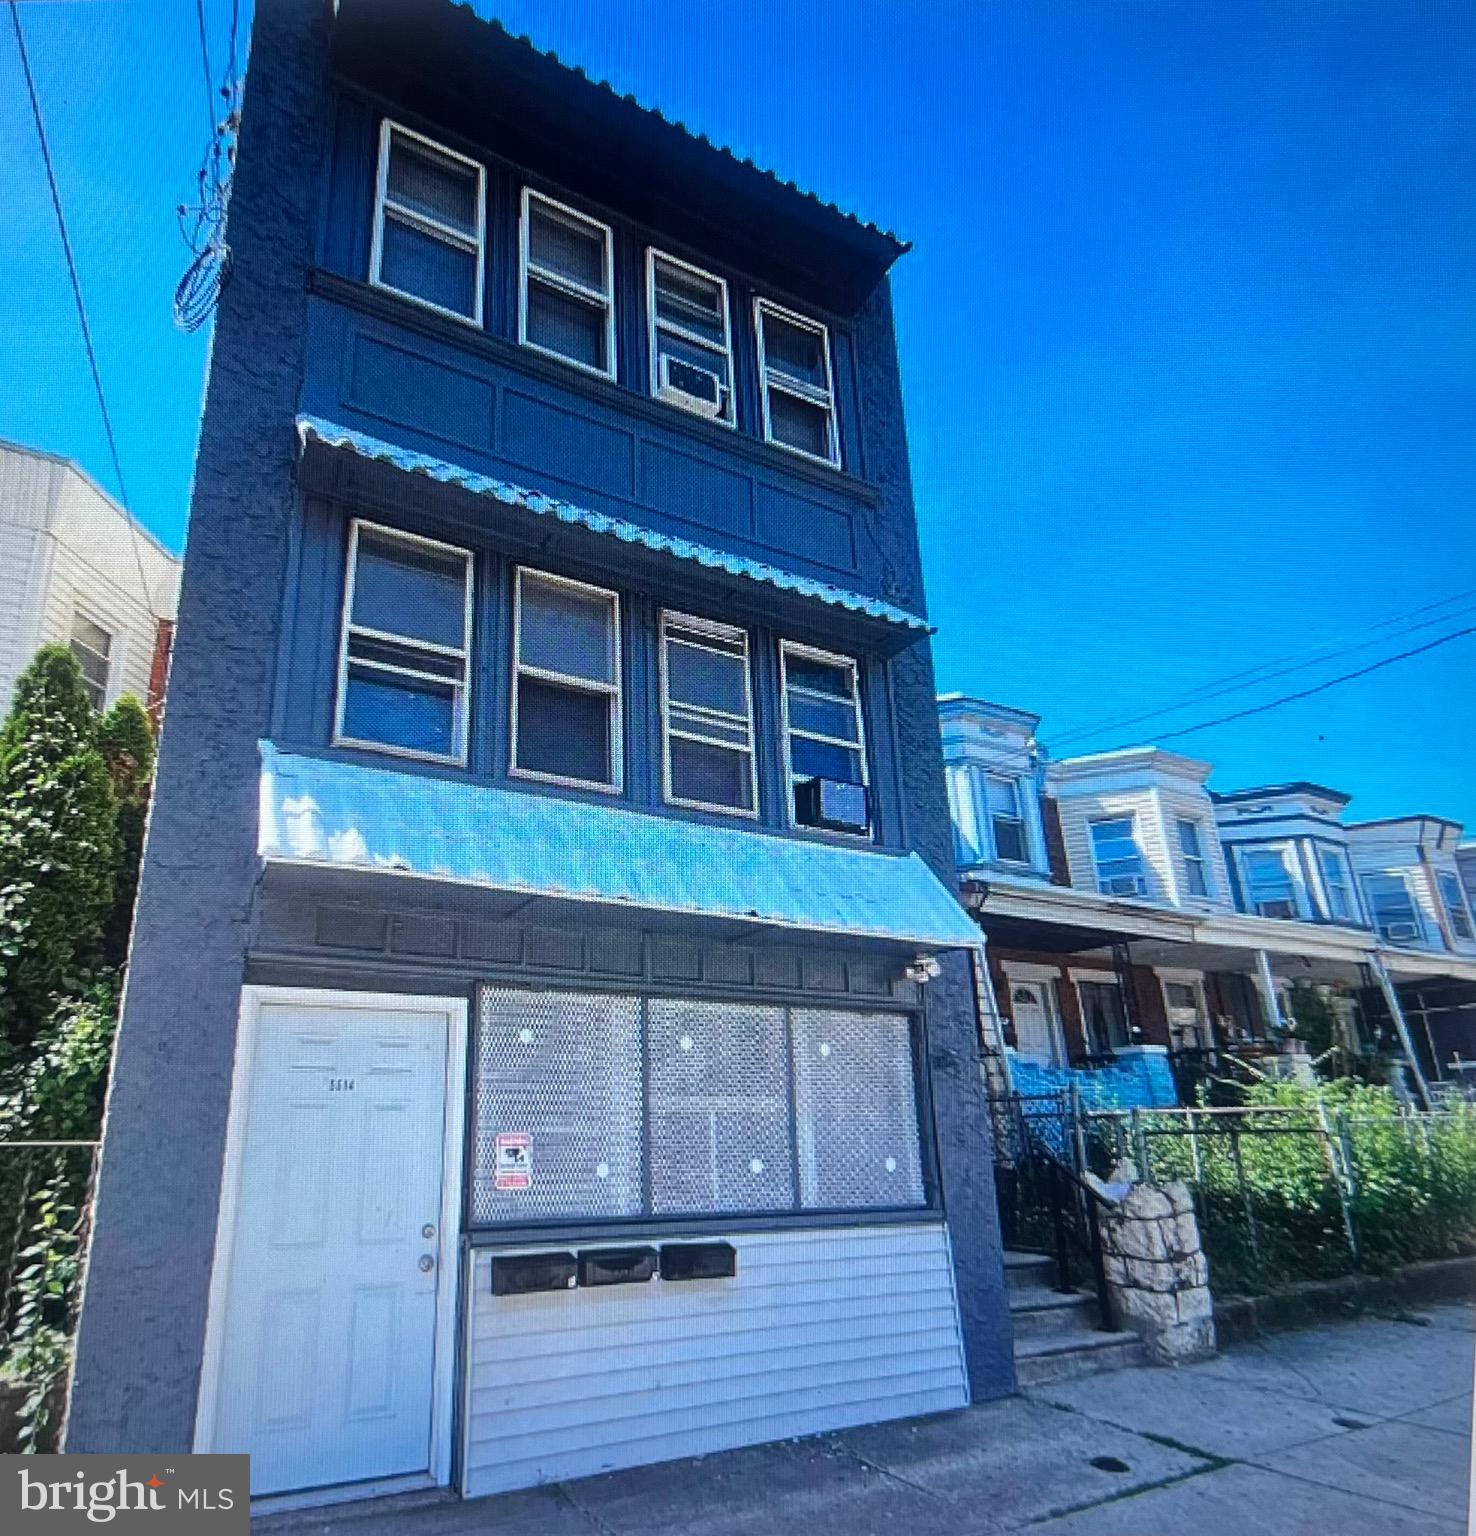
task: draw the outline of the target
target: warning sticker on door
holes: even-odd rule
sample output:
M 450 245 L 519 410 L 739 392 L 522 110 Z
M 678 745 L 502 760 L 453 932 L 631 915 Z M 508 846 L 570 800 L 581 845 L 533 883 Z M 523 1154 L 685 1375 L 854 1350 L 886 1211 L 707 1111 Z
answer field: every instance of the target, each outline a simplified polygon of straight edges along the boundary
M 495 1140 L 494 1186 L 498 1190 L 528 1190 L 531 1186 L 531 1134 L 519 1132 L 497 1133 Z

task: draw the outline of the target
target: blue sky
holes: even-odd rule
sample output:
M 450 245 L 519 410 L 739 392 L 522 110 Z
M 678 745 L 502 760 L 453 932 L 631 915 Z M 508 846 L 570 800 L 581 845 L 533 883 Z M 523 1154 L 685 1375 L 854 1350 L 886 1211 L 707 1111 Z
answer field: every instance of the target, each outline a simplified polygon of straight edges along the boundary
M 1040 712 L 1043 739 L 1062 752 L 1119 746 L 1247 706 L 1475 622 L 1476 594 L 1403 640 L 1367 625 L 1476 587 L 1476 17 L 1469 5 L 1235 0 L 1006 0 L 996 3 L 695 6 L 659 0 L 552 6 L 543 0 L 477 6 L 714 137 L 915 241 L 895 272 L 898 328 L 940 684 Z M 194 8 L 184 0 L 23 3 L 21 7 L 133 502 L 144 521 L 175 548 L 183 536 L 207 342 L 173 329 L 168 303 L 186 259 L 172 211 L 190 193 L 207 122 Z M 1215 785 L 1311 777 L 1352 792 L 1355 816 L 1427 811 L 1476 822 L 1476 635 L 1280 710 L 1166 743 L 1217 763 Z M 0 434 L 74 456 L 112 485 L 6 15 L 0 12 L 0 346 Z M 1284 677 L 1121 729 L 1080 728 L 1148 710 L 1226 675 L 1341 641 L 1363 647 Z M 229 4 L 205 0 L 213 63 L 224 59 Z

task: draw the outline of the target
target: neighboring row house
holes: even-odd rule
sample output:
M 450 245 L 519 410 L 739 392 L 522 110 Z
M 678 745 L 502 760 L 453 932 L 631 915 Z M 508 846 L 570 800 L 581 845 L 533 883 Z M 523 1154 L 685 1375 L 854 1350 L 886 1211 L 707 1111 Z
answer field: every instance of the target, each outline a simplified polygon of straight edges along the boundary
M 1354 1056 L 1395 1061 L 1410 1091 L 1422 1096 L 1430 1083 L 1464 1082 L 1476 1049 L 1476 934 L 1457 859 L 1461 827 L 1433 816 L 1346 824 L 1347 795 L 1305 781 L 1219 793 L 1207 788 L 1212 765 L 1149 746 L 1047 762 L 1036 743 L 1037 716 L 952 694 L 939 703 L 958 860 L 966 899 L 987 938 L 995 1011 L 988 1042 L 1000 1055 L 997 1076 L 1023 1092 L 1073 1083 L 1092 1099 L 1128 1104 L 1173 1104 L 1229 1056 L 1267 1073 L 1301 1072 L 1309 1065 L 1294 1013 L 1298 986 L 1313 988 L 1337 1017 L 1336 1048 Z
M 0 719 L 8 711 L 16 678 L 40 647 L 50 644 L 68 645 L 80 664 L 85 688 L 98 711 L 106 710 L 125 692 L 155 708 L 161 698 L 181 563 L 71 460 L 37 449 L 0 441 Z
M 477 1494 L 962 1404 L 1013 1389 L 1011 1342 L 977 1057 L 976 928 L 957 900 L 887 272 L 906 245 L 670 122 L 447 0 L 258 0 L 229 224 L 232 264 L 216 320 L 172 678 L 110 1102 L 66 1437 L 69 1451 L 251 1452 L 253 1494 L 301 1503 L 437 1485 Z

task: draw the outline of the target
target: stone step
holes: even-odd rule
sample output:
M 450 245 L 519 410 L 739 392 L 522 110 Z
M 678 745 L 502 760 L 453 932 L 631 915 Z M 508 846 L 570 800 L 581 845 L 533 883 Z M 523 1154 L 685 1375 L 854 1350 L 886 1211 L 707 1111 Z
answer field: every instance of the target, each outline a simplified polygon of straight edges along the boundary
M 1016 1341 L 1015 1370 L 1018 1388 L 1036 1387 L 1148 1362 L 1142 1340 L 1130 1332 L 1106 1333 L 1089 1329 Z
M 1016 1341 L 1097 1329 L 1101 1319 L 1096 1294 L 1073 1293 L 1065 1294 L 1044 1287 L 1012 1288 L 1009 1298 L 1009 1307 Z
M 1012 1292 L 1017 1290 L 1050 1287 L 1054 1282 L 1056 1270 L 1054 1259 L 1047 1255 L 1006 1249 L 1004 1256 L 1005 1275 L 1008 1289 Z

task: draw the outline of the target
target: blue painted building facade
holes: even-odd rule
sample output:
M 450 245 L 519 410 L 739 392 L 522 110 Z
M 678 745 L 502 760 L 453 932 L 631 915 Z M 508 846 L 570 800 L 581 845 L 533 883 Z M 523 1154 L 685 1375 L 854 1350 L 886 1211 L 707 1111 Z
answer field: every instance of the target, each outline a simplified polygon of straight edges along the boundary
M 235 260 L 217 319 L 167 715 L 112 1097 L 66 1443 L 80 1450 L 250 1449 L 257 1492 L 311 1501 L 329 1490 L 449 1485 L 473 1494 L 965 1402 L 1011 1390 L 1010 1342 L 977 1056 L 972 924 L 957 904 L 887 274 L 903 243 L 668 122 L 446 0 L 266 0 L 258 6 L 229 235 Z

